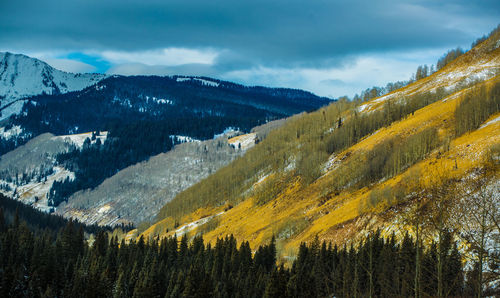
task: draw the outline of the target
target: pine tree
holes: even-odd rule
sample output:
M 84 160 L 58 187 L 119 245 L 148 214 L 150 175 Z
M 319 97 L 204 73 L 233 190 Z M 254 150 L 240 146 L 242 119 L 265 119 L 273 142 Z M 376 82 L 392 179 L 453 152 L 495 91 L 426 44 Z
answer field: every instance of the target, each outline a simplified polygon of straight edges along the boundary
M 280 284 L 278 270 L 274 269 L 270 275 L 270 277 L 268 278 L 264 294 L 264 297 L 269 298 L 271 298 L 282 297 L 284 293 L 280 288 Z
M 126 279 L 125 274 L 122 269 L 120 269 L 118 274 L 118 278 L 114 286 L 113 291 L 113 298 L 129 297 L 128 287 Z

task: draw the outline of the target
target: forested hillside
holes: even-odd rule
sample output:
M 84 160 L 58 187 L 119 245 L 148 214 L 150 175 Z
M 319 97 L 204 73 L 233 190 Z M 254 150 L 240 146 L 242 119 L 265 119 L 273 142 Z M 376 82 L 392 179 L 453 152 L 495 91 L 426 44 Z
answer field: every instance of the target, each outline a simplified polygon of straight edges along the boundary
M 122 242 L 104 232 L 99 232 L 91 246 L 84 240 L 83 230 L 78 228 L 71 222 L 58 230 L 57 237 L 49 233 L 36 234 L 29 230 L 24 220 L 16 220 L 9 225 L 5 221 L 0 207 L 0 278 L 2 282 L 0 293 L 3 297 L 244 297 L 314 297 L 359 295 L 364 296 L 413 296 L 416 290 L 423 295 L 469 296 L 477 291 L 477 283 L 473 278 L 464 283 L 465 272 L 461 262 L 461 253 L 449 233 L 439 247 L 434 243 L 425 247 L 418 247 L 412 237 L 407 234 L 399 245 L 394 236 L 383 239 L 378 232 L 366 237 L 361 246 L 334 246 L 316 239 L 308 245 L 301 243 L 297 258 L 291 267 L 278 266 L 276 262 L 276 244 L 273 238 L 269 244 L 251 248 L 248 242 L 237 243 L 234 237 L 230 236 L 217 240 L 213 246 L 205 243 L 201 237 L 195 237 L 190 243 L 186 235 L 181 239 L 167 238 L 145 242 L 143 238 L 129 244 Z M 414 284 L 415 266 L 413 256 L 419 249 L 422 254 L 422 284 Z M 496 292 L 485 292 L 485 294 L 499 294 Z
M 77 191 L 94 188 L 124 168 L 146 160 L 150 157 L 171 150 L 175 145 L 188 140 L 207 140 L 230 129 L 248 132 L 252 127 L 299 112 L 315 109 L 328 103 L 330 99 L 319 97 L 311 93 L 299 90 L 278 88 L 248 87 L 228 82 L 202 77 L 111 76 L 83 90 L 68 93 L 52 92 L 27 98 L 21 114 L 11 117 L 2 129 L 3 133 L 0 137 L 0 148 L 3 159 L 9 158 L 8 152 L 22 145 L 32 138 L 47 132 L 57 135 L 69 135 L 84 132 L 93 132 L 92 137 L 82 145 L 69 147 L 56 156 L 50 153 L 52 162 L 46 173 L 33 177 L 32 172 L 17 171 L 2 178 L 5 184 L 15 181 L 6 191 L 16 196 L 15 189 L 45 177 L 57 172 L 56 166 L 63 172 L 72 172 L 57 178 L 48 191 L 46 209 L 57 206 Z M 99 131 L 107 131 L 106 141 L 101 141 Z M 27 178 L 20 184 L 16 175 Z M 40 198 L 30 197 L 27 203 Z
M 500 0 L 382 1 L 199 1 L 126 0 L 122 1 L 0 1 L 0 297 L 60 298 L 208 298 L 439 297 L 500 297 L 500 23 Z M 7 52 L 15 50 L 32 56 Z
M 317 111 L 297 117 L 275 131 L 241 158 L 194 186 L 181 193 L 160 211 L 157 223 L 145 232 L 143 236 L 172 235 L 190 226 L 190 235 L 203 234 L 208 241 L 230 234 L 253 245 L 265 243 L 275 236 L 279 254 L 283 262 L 297 257 L 299 243 L 317 238 L 341 244 L 360 242 L 366 234 L 381 228 L 383 236 L 395 232 L 400 241 L 406 230 L 416 237 L 417 245 L 424 246 L 435 241 L 441 248 L 449 231 L 465 248 L 467 262 L 489 271 L 488 278 L 481 279 L 482 284 L 494 283 L 500 276 L 497 267 L 486 267 L 486 263 L 498 264 L 498 228 L 499 176 L 500 124 L 498 120 L 500 109 L 500 33 L 497 29 L 486 39 L 466 53 L 446 62 L 439 71 L 393 92 L 366 102 L 339 101 Z M 417 255 L 415 262 L 422 267 L 422 256 Z M 482 226 L 482 243 L 476 231 Z
M 135 164 L 122 170 L 109 178 L 93 190 L 80 191 L 71 196 L 67 203 L 60 204 L 56 213 L 69 217 L 75 217 L 87 223 L 95 223 L 109 225 L 114 225 L 121 222 L 131 222 L 137 225 L 144 221 L 151 222 L 161 207 L 178 193 L 204 178 L 244 153 L 241 149 L 231 147 L 227 141 L 228 135 L 216 139 L 199 142 L 191 142 L 177 145 L 174 149 L 166 153 L 158 154 L 143 162 Z

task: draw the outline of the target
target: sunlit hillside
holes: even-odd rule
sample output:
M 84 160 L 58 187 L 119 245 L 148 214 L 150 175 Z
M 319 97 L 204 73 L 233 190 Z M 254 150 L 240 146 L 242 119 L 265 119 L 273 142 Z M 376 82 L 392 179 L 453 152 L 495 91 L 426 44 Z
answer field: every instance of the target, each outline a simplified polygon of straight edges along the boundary
M 180 194 L 160 211 L 157 223 L 144 232 L 146 237 L 188 234 L 192 236 L 201 233 L 208 242 L 232 233 L 239 240 L 248 240 L 252 247 L 266 243 L 275 235 L 281 257 L 293 258 L 300 243 L 317 237 L 341 244 L 358 239 L 379 228 L 385 233 L 406 230 L 412 232 L 412 218 L 417 214 L 431 223 L 433 205 L 442 199 L 454 206 L 459 205 L 459 190 L 471 175 L 482 175 L 498 197 L 498 162 L 500 147 L 500 33 L 496 32 L 488 39 L 434 74 L 389 94 L 364 103 L 340 101 L 315 112 L 295 117 L 281 128 L 271 132 L 267 138 L 227 167 Z

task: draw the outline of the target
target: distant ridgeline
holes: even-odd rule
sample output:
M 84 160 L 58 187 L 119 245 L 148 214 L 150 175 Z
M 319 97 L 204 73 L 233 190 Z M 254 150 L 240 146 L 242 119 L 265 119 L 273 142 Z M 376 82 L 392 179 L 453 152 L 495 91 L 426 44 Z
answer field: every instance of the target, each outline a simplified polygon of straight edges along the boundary
M 144 160 L 153 155 L 168 151 L 180 140 L 172 136 L 185 136 L 195 139 L 210 139 L 230 127 L 245 132 L 258 125 L 304 111 L 314 110 L 331 102 L 328 98 L 319 97 L 309 92 L 291 89 L 256 87 L 248 87 L 223 81 L 200 77 L 114 76 L 103 80 L 98 83 L 83 90 L 64 94 L 42 95 L 30 97 L 19 115 L 11 117 L 7 128 L 14 126 L 22 127 L 22 133 L 8 139 L 0 138 L 0 155 L 5 153 L 24 143 L 33 137 L 46 132 L 62 135 L 104 130 L 109 132 L 106 142 L 85 143 L 83 148 L 76 148 L 58 156 L 57 162 L 75 173 L 76 179 L 55 183 L 50 193 L 51 204 L 55 206 L 76 191 L 94 187 L 123 168 Z
M 245 131 L 264 122 L 305 111 L 314 110 L 329 103 L 329 99 L 319 97 L 311 93 L 300 90 L 257 87 L 249 87 L 227 82 L 205 78 L 176 77 L 138 76 L 124 77 L 111 77 L 83 90 L 59 95 L 42 95 L 30 98 L 31 103 L 25 106 L 21 115 L 16 117 L 13 123 L 21 125 L 34 134 L 49 132 L 56 134 L 65 134 L 107 129 L 114 124 L 122 125 L 129 123 L 163 121 L 172 126 L 172 131 L 178 134 L 184 134 L 197 138 L 212 137 L 214 133 L 218 133 L 230 126 L 237 127 Z

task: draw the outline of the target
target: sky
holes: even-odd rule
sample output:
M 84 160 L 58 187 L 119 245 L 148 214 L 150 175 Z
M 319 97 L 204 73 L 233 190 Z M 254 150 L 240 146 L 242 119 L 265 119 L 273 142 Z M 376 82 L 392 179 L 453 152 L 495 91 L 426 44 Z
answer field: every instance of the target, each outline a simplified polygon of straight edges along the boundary
M 298 88 L 334 98 L 344 95 L 351 96 L 371 86 L 382 86 L 389 82 L 408 79 L 420 64 L 433 64 L 448 50 L 458 46 L 467 49 L 474 40 L 488 33 L 500 24 L 500 0 L 421 0 L 417 1 L 395 0 L 362 1 L 358 0 L 210 0 L 0 0 L 0 51 L 19 53 L 38 58 L 59 69 L 72 72 L 95 72 L 128 75 L 192 75 L 207 76 L 252 85 Z

